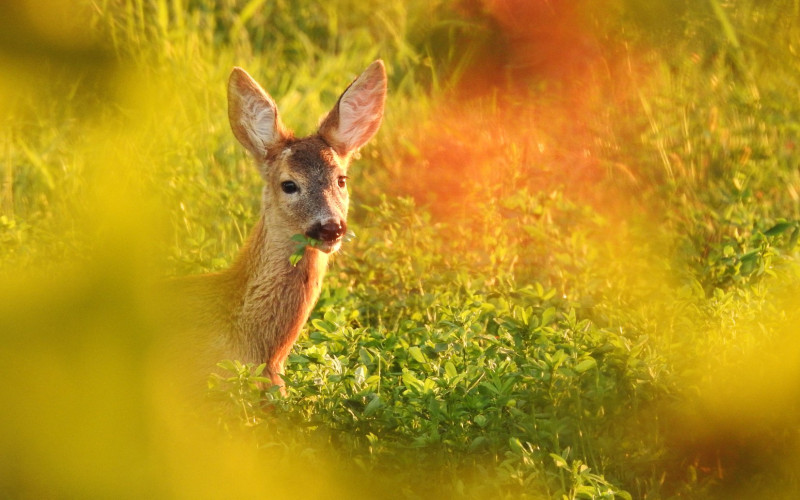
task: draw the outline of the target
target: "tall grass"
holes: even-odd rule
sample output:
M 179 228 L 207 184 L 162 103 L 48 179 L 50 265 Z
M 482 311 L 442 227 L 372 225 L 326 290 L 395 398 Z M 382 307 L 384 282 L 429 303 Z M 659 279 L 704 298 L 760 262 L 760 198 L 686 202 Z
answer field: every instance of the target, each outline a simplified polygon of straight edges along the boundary
M 800 118 L 798 1 L 684 2 L 444 2 L 97 0 L 2 6 L 0 48 L 0 359 L 4 375 L 0 484 L 11 496 L 313 496 L 317 497 L 432 496 L 567 498 L 793 498 L 798 490 L 796 341 L 800 178 L 797 150 Z M 378 56 L 388 62 L 390 94 L 384 127 L 354 165 L 352 224 L 358 236 L 335 259 L 309 326 L 290 357 L 285 400 L 252 384 L 259 368 L 228 362 L 210 382 L 212 402 L 198 403 L 180 391 L 180 357 L 171 348 L 173 310 L 157 283 L 163 278 L 228 267 L 257 216 L 261 180 L 227 128 L 225 85 L 231 66 L 244 66 L 274 95 L 286 124 L 309 134 L 351 78 Z

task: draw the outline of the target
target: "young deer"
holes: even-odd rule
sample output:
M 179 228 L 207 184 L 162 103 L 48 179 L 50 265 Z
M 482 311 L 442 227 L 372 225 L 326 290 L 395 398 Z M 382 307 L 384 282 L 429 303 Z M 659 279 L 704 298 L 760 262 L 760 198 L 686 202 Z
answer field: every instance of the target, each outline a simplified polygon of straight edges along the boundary
M 275 102 L 244 70 L 235 67 L 228 83 L 228 115 L 233 134 L 253 157 L 264 182 L 260 218 L 232 267 L 221 273 L 192 277 L 188 284 L 196 302 L 193 322 L 212 333 L 215 355 L 258 364 L 266 363 L 267 376 L 282 389 L 284 365 L 290 351 L 318 298 L 329 255 L 339 249 L 345 232 L 349 198 L 346 186 L 348 164 L 353 154 L 375 134 L 382 120 L 387 84 L 384 64 L 379 60 L 372 63 L 342 94 L 333 108 L 322 121 L 316 134 L 298 140 L 281 122 Z M 298 243 L 291 239 L 298 233 L 319 241 L 315 247 L 307 247 L 301 260 L 294 267 L 289 260 Z

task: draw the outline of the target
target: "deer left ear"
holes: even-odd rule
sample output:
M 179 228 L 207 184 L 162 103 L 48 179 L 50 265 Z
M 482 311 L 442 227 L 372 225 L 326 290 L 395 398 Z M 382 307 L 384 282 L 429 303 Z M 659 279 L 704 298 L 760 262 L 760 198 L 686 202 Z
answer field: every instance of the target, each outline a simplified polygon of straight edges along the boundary
M 245 70 L 235 67 L 230 76 L 228 86 L 228 112 L 230 125 L 235 136 L 244 147 L 257 159 L 263 158 L 270 149 L 276 147 L 290 135 L 281 122 L 275 102 Z
M 377 60 L 370 65 L 343 93 L 334 107 L 325 118 L 319 128 L 319 133 L 326 142 L 334 148 L 339 155 L 344 156 L 361 147 L 377 132 L 382 120 L 387 89 L 387 80 L 385 66 L 381 60 Z

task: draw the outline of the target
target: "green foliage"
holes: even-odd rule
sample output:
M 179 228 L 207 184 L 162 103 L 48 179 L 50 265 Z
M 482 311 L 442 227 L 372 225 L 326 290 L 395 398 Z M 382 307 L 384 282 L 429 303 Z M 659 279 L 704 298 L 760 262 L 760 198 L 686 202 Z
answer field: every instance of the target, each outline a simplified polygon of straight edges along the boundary
M 61 31 L 25 40 L 31 50 L 0 73 L 0 196 L 0 360 L 9 368 L 9 426 L 0 439 L 0 451 L 18 466 L 0 478 L 31 497 L 62 490 L 66 496 L 197 492 L 208 478 L 220 478 L 219 496 L 290 490 L 313 469 L 322 479 L 309 496 L 373 497 L 376 490 L 406 497 L 543 498 L 575 499 L 789 497 L 798 491 L 797 399 L 800 203 L 799 9 L 797 0 L 722 2 L 576 2 L 596 56 L 604 68 L 569 81 L 490 74 L 493 85 L 476 98 L 458 78 L 487 72 L 478 54 L 523 42 L 508 34 L 497 2 L 124 0 L 88 2 L 73 44 L 54 49 Z M 379 135 L 354 162 L 351 226 L 360 234 L 334 256 L 316 309 L 288 359 L 285 398 L 263 376 L 264 367 L 223 360 L 207 385 L 215 405 L 196 412 L 224 428 L 223 445 L 187 429 L 165 391 L 180 370 L 174 357 L 147 355 L 174 333 L 149 282 L 153 276 L 194 274 L 229 267 L 258 215 L 260 178 L 227 129 L 224 85 L 231 65 L 245 65 L 276 99 L 284 121 L 302 134 L 311 132 L 351 77 L 377 56 L 386 60 L 391 84 L 386 120 Z M 96 447 L 94 429 L 113 440 L 119 454 Z M 53 26 L 41 9 L 26 7 L 40 30 Z M 294 266 L 314 241 L 297 234 Z M 507 61 L 507 75 L 536 64 L 525 58 Z M 63 477 L 57 467 L 71 451 L 77 456 Z M 124 483 L 113 479 L 119 463 L 128 464 Z
M 321 243 L 320 241 L 301 234 L 297 234 L 292 237 L 292 241 L 298 243 L 289 260 L 293 268 L 298 264 L 305 254 L 306 247 L 314 248 Z

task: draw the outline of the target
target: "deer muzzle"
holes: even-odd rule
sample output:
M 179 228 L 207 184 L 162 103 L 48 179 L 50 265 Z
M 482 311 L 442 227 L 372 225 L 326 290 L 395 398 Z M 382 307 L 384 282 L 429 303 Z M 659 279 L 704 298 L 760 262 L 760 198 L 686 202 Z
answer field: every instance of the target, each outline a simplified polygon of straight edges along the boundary
M 345 221 L 330 221 L 323 223 L 316 223 L 311 229 L 306 232 L 306 236 L 321 241 L 321 242 L 331 244 L 337 242 L 346 233 L 347 227 Z

